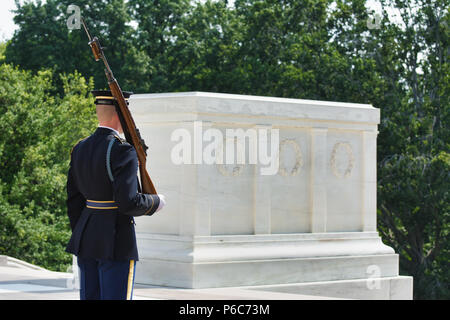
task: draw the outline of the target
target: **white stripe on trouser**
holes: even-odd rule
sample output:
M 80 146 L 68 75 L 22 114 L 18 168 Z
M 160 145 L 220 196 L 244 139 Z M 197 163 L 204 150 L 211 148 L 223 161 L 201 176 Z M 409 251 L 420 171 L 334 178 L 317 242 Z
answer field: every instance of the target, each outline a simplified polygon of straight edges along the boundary
M 135 266 L 135 262 L 134 260 L 130 260 L 129 270 L 127 287 L 127 291 L 126 300 L 132 300 L 133 289 L 134 283 Z

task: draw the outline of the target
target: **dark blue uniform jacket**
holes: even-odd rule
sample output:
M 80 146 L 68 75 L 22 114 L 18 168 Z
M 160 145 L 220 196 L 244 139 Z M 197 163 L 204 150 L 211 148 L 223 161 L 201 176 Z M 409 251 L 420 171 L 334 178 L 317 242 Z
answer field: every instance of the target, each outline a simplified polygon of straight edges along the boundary
M 159 196 L 138 193 L 137 171 L 138 167 L 137 155 L 133 146 L 114 135 L 114 130 L 99 127 L 92 135 L 78 143 L 72 150 L 67 186 L 68 197 L 67 202 L 68 214 L 72 231 L 72 235 L 65 251 L 81 257 L 115 261 L 130 260 L 138 260 L 138 256 L 133 216 L 152 215 L 159 206 Z M 94 209 L 86 206 L 86 200 L 109 205 L 116 209 Z M 113 181 L 111 181 L 107 171 L 106 158 L 108 144 L 113 140 L 110 156 L 110 165 Z M 110 204 L 104 201 L 116 201 Z

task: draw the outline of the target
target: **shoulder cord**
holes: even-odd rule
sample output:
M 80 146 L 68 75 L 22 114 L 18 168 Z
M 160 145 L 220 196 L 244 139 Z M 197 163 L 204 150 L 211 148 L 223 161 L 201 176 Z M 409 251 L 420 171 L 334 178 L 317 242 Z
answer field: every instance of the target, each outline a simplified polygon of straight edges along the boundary
M 106 159 L 106 164 L 107 170 L 109 177 L 110 181 L 113 182 L 114 180 L 114 176 L 113 178 L 110 162 L 111 150 L 115 140 L 115 138 L 110 140 L 107 150 Z

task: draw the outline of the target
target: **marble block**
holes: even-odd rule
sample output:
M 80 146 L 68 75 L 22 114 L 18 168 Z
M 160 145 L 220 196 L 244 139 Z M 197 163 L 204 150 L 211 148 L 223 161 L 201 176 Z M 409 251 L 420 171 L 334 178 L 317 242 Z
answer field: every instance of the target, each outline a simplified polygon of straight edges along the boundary
M 164 209 L 151 217 L 136 218 L 136 227 L 140 260 L 137 265 L 136 282 L 140 283 L 192 288 L 300 283 L 370 278 L 375 271 L 377 277 L 398 277 L 398 257 L 391 248 L 383 244 L 376 230 L 376 152 L 377 126 L 380 121 L 380 111 L 370 105 L 361 104 L 200 92 L 137 94 L 130 97 L 130 110 L 148 146 L 147 168 L 158 192 L 166 196 L 167 203 Z M 184 149 L 178 152 L 182 140 Z M 209 153 L 214 141 L 214 153 Z M 183 133 L 190 139 L 181 139 Z M 213 163 L 208 155 L 214 154 Z

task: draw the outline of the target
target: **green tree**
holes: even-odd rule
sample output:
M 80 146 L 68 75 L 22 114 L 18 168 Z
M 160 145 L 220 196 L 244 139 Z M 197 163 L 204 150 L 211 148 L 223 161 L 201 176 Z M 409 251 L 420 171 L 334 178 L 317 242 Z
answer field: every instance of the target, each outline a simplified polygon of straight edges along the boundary
M 40 71 L 35 75 L 4 63 L 0 68 L 0 246 L 0 253 L 12 256 L 55 270 L 64 271 L 71 262 L 71 256 L 64 251 L 70 235 L 66 210 L 66 180 L 70 151 L 77 140 L 88 135 L 95 126 L 95 110 L 92 96 L 87 96 L 93 85 L 92 81 L 88 84 L 78 73 L 60 76 L 64 89 L 64 98 L 55 97 L 51 94 L 54 83 L 51 71 Z
M 0 63 L 3 63 L 5 59 L 6 42 L 2 42 L 4 43 L 0 43 Z
M 449 298 L 450 294 L 448 266 L 450 261 L 449 244 L 448 238 L 450 223 L 449 174 L 450 170 L 449 139 L 448 125 L 450 113 L 449 96 L 449 24 L 450 20 L 449 1 L 383 1 L 383 24 L 377 32 L 384 46 L 377 52 L 378 67 L 389 86 L 389 98 L 381 108 L 383 118 L 380 128 L 378 162 L 379 182 L 378 197 L 379 227 L 385 241 L 400 253 L 400 265 L 401 271 L 414 277 L 414 297 L 421 299 Z M 388 21 L 387 7 L 396 8 L 400 14 L 400 22 Z
M 135 32 L 135 38 L 134 47 L 140 55 L 140 60 L 146 63 L 145 68 L 141 69 L 138 74 L 140 82 L 135 83 L 135 92 L 154 92 L 175 91 L 170 82 L 171 74 L 171 69 L 174 62 L 172 56 L 174 44 L 176 40 L 174 36 L 175 29 L 180 25 L 184 15 L 188 13 L 190 9 L 190 0 L 130 0 L 128 4 L 131 17 L 136 22 L 138 26 Z
M 92 76 L 97 89 L 107 88 L 107 84 L 102 64 L 95 62 L 91 51 L 87 44 L 88 39 L 83 29 L 68 30 L 67 21 L 71 13 L 67 13 L 68 5 L 77 5 L 80 9 L 81 15 L 85 20 L 92 35 L 98 36 L 105 49 L 105 54 L 116 77 L 125 89 L 128 82 L 133 83 L 134 75 L 132 71 L 138 68 L 133 65 L 140 62 L 138 53 L 132 50 L 133 36 L 133 28 L 129 25 L 130 17 L 124 0 L 105 0 L 101 1 L 87 0 L 47 0 L 44 4 L 40 1 L 21 4 L 17 0 L 14 21 L 19 26 L 7 46 L 5 54 L 7 63 L 12 63 L 24 69 L 36 72 L 42 68 L 51 69 L 55 74 L 79 72 L 87 78 Z M 60 93 L 63 91 L 60 79 L 55 79 Z M 127 78 L 125 82 L 120 81 Z
M 178 91 L 206 91 L 236 93 L 248 92 L 244 75 L 241 68 L 241 58 L 239 54 L 239 49 L 242 44 L 242 37 L 243 21 L 238 18 L 235 11 L 227 6 L 227 1 L 214 1 L 208 0 L 203 3 L 197 3 L 187 14 L 183 16 L 180 22 L 174 30 L 172 37 L 174 39 L 172 47 L 169 53 L 170 64 L 169 75 L 170 86 Z

